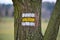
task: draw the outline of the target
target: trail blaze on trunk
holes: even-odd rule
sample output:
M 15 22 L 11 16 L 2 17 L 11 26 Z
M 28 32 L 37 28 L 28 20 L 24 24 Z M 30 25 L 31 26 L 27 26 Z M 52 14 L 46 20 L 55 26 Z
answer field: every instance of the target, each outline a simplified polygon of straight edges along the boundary
M 40 10 L 41 9 L 41 0 L 13 0 L 14 10 L 15 10 L 14 17 L 15 18 L 15 24 L 14 24 L 15 26 L 14 26 L 15 38 L 17 40 L 19 39 L 19 40 L 41 40 L 41 37 L 42 35 L 41 35 L 41 10 Z M 38 15 L 36 15 L 36 17 L 35 17 L 35 22 L 36 23 L 35 26 L 28 26 L 28 27 L 27 26 L 23 26 L 21 24 L 22 21 L 21 20 L 22 19 L 22 13 L 33 13 Z M 29 21 L 29 20 L 27 20 L 27 18 L 24 19 L 23 21 Z M 30 20 L 31 21 L 31 19 Z M 34 21 L 33 19 L 32 19 Z M 29 19 L 29 18 L 28 18 Z M 26 20 L 25 20 L 26 19 Z

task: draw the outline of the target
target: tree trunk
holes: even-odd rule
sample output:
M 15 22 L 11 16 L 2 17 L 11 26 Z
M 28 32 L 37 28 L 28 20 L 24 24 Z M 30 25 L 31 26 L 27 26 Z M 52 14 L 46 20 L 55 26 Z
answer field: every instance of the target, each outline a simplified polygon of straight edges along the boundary
M 13 1 L 14 9 L 14 31 L 15 35 L 14 33 L 14 39 L 17 40 L 41 40 L 42 39 L 41 28 L 41 0 L 11 0 Z M 35 27 L 25 27 L 21 26 L 21 20 L 22 16 L 21 18 L 22 14 L 23 13 L 33 13 L 37 14 L 36 19 L 37 24 L 36 25 Z
M 55 8 L 50 19 L 47 29 L 44 36 L 43 40 L 56 40 L 59 28 L 60 18 L 60 0 L 57 0 L 57 2 L 55 6 Z

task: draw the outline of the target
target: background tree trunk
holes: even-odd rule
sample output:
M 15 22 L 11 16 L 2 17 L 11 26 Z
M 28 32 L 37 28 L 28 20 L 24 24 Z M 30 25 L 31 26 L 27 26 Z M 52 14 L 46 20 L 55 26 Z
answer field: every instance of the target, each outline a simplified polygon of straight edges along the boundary
M 57 0 L 57 2 L 54 10 L 51 16 L 47 29 L 44 36 L 43 40 L 56 40 L 58 33 L 60 20 L 60 0 Z
M 41 28 L 41 2 L 43 1 L 39 0 L 11 0 L 13 1 L 14 9 L 14 21 L 15 19 L 14 24 L 14 31 L 15 35 L 14 33 L 15 37 L 14 35 L 15 40 L 41 40 L 42 39 Z M 24 13 L 33 13 L 37 14 L 36 20 L 38 24 L 34 27 L 22 27 L 21 24 L 21 14 Z M 38 19 L 38 20 L 37 21 L 37 19 Z M 38 26 L 37 27 L 37 25 L 38 25 Z

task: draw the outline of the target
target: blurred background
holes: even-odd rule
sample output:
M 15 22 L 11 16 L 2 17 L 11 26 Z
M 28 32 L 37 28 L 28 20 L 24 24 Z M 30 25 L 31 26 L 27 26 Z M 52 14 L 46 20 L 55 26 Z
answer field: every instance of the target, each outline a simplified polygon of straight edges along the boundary
M 14 40 L 14 9 L 12 0 L 0 0 L 0 40 Z M 42 25 L 41 23 L 42 29 L 43 36 L 45 32 L 47 26 L 52 12 L 54 8 L 54 6 L 56 2 L 56 0 L 42 0 L 42 4 L 41 11 L 42 14 L 41 17 L 42 15 L 41 20 Z M 58 40 L 60 39 L 60 29 L 59 32 L 57 39 Z
M 14 40 L 14 9 L 13 5 L 12 0 L 0 0 L 0 40 Z

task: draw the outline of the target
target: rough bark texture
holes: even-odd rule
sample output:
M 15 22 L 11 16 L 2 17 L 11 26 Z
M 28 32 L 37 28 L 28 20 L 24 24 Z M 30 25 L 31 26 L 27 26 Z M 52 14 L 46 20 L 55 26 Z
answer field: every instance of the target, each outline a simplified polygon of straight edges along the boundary
M 15 14 L 14 12 L 14 21 L 15 19 L 14 24 L 14 31 L 15 35 L 14 33 L 15 37 L 14 35 L 15 40 L 41 40 L 42 39 L 41 28 L 41 0 L 12 0 L 13 2 Z M 36 20 L 38 24 L 38 27 L 37 25 L 34 27 L 22 27 L 21 24 L 21 14 L 26 12 L 29 13 L 33 13 L 37 14 L 37 16 Z M 37 19 L 38 19 L 38 20 L 37 21 Z
M 44 36 L 43 40 L 56 40 L 58 33 L 60 20 L 60 0 L 57 0 L 57 2 L 54 10 L 51 16 L 47 29 Z
M 41 0 L 12 0 L 13 2 L 15 14 L 14 12 L 14 21 L 15 19 L 14 24 L 14 31 L 15 35 L 14 33 L 14 39 L 17 40 L 42 40 L 41 26 Z M 43 40 L 56 40 L 59 28 L 60 18 L 60 3 L 59 5 L 60 1 L 60 0 L 57 0 L 57 2 L 54 10 L 51 16 L 47 29 L 43 38 Z M 21 14 L 24 12 L 25 12 L 29 13 L 27 12 L 32 13 L 30 12 L 36 13 L 37 18 L 36 19 L 38 25 L 37 25 L 34 27 L 22 27 L 21 24 Z M 38 20 L 37 21 L 37 19 L 38 19 Z M 37 26 L 38 26 L 38 27 L 37 28 Z

